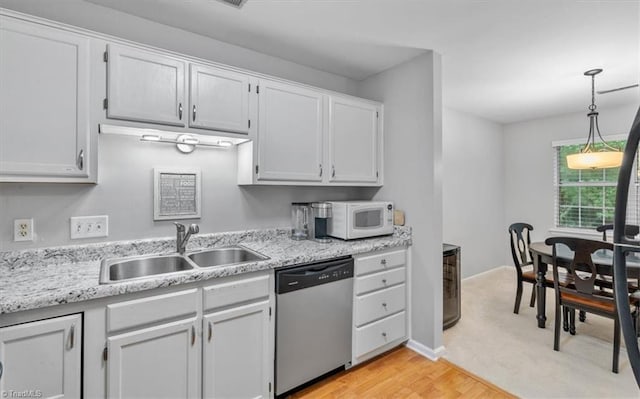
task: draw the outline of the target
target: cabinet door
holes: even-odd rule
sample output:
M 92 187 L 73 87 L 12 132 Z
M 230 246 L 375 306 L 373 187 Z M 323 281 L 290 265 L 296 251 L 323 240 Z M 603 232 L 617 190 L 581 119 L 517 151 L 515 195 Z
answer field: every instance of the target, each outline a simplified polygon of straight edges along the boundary
M 0 16 L 0 181 L 38 181 L 37 177 L 89 177 L 89 158 L 89 39 L 72 33 Z
M 258 180 L 279 180 L 317 182 L 322 181 L 323 168 L 322 164 L 323 150 L 322 146 L 323 130 L 323 97 L 322 93 L 300 87 L 263 80 L 260 82 L 259 93 L 258 163 L 257 168 Z
M 378 107 L 370 103 L 351 99 L 332 96 L 330 100 L 330 112 L 329 133 L 331 169 L 330 182 L 376 182 L 378 178 Z
M 191 64 L 190 69 L 190 106 L 189 125 L 192 127 L 248 134 L 249 130 L 248 106 L 249 94 L 249 76 L 222 69 Z
M 32 397 L 53 398 L 81 398 L 81 385 L 82 319 L 81 315 L 70 315 L 8 327 L 0 328 L 0 359 L 2 370 L 0 381 L 0 392 L 11 397 L 11 392 L 16 393 L 28 392 Z
M 208 398 L 269 398 L 270 384 L 270 378 L 273 362 L 269 341 L 269 301 L 246 305 L 215 313 L 204 317 L 203 336 L 204 343 L 203 376 L 203 397 Z
M 197 338 L 195 318 L 126 333 L 108 338 L 107 398 L 193 398 L 198 396 L 198 363 L 200 359 L 200 344 Z
M 108 83 L 108 98 L 107 117 L 111 118 L 179 126 L 185 126 L 184 117 L 187 112 L 184 100 L 185 82 L 185 62 L 180 60 L 133 48 L 109 44 L 108 49 L 107 79 Z

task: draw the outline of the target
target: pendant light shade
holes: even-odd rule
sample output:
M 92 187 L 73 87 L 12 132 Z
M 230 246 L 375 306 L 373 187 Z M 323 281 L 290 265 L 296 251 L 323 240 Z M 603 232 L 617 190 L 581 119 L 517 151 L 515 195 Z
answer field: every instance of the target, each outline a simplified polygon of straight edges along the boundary
M 619 151 L 598 151 L 596 152 L 587 152 L 567 155 L 567 165 L 569 169 L 586 169 L 609 168 L 619 167 L 622 164 L 623 152 Z
M 588 116 L 590 121 L 589 135 L 586 143 L 579 153 L 567 155 L 567 165 L 569 169 L 595 169 L 619 167 L 622 163 L 623 153 L 621 150 L 610 145 L 603 139 L 599 130 L 598 121 L 598 114 L 595 103 L 595 75 L 601 73 L 603 69 L 592 69 L 584 73 L 585 76 L 590 76 L 592 80 L 592 102 L 589 108 Z M 596 133 L 601 142 L 600 148 L 596 148 L 595 138 Z

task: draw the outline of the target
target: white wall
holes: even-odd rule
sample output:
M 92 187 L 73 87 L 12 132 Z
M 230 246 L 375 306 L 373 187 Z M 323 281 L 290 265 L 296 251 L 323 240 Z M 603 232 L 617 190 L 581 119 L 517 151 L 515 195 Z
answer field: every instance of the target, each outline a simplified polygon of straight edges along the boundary
M 412 339 L 432 349 L 438 349 L 442 343 L 442 164 L 441 83 L 440 67 L 441 61 L 439 54 L 428 52 L 407 62 L 362 81 L 360 95 L 384 102 L 385 155 L 385 184 L 374 197 L 394 200 L 398 209 L 405 210 L 407 224 L 413 227 L 411 306 Z
M 505 167 L 503 147 L 503 128 L 500 124 L 445 107 L 443 113 L 443 241 L 461 246 L 461 268 L 463 277 L 471 276 L 504 264 L 504 255 L 508 245 L 505 227 L 505 210 L 504 187 Z
M 545 239 L 549 234 L 549 229 L 554 227 L 553 151 L 551 145 L 551 141 L 571 139 L 586 139 L 588 132 L 589 122 L 586 111 L 507 125 L 503 128 L 505 132 L 504 156 L 505 164 L 505 225 L 520 221 L 532 224 L 534 228 L 532 239 L 538 241 Z M 638 108 L 638 103 L 609 109 L 599 109 L 599 119 L 600 131 L 604 135 L 628 134 L 630 127 Z M 513 263 L 508 255 L 508 264 Z
M 153 176 L 152 169 L 156 166 L 193 166 L 201 168 L 203 180 L 203 217 L 197 221 L 203 233 L 269 227 L 288 227 L 290 223 L 290 202 L 330 199 L 368 199 L 374 194 L 371 190 L 352 188 L 239 187 L 236 183 L 236 152 L 202 148 L 189 155 L 180 154 L 174 146 L 143 143 L 129 138 L 110 136 L 99 136 L 99 185 L 71 184 L 32 184 L 0 183 L 0 250 L 7 250 L 81 243 L 174 235 L 175 229 L 171 222 L 154 222 L 152 199 Z M 353 94 L 357 84 L 349 79 L 303 66 L 152 22 L 88 3 L 73 0 L 52 2 L 38 1 L 0 1 L 0 5 L 33 12 L 45 17 L 161 47 L 322 87 Z M 106 214 L 110 216 L 109 237 L 105 239 L 81 240 L 71 241 L 69 237 L 69 217 L 74 216 L 95 215 Z M 36 238 L 35 242 L 13 242 L 13 220 L 17 218 L 34 218 Z

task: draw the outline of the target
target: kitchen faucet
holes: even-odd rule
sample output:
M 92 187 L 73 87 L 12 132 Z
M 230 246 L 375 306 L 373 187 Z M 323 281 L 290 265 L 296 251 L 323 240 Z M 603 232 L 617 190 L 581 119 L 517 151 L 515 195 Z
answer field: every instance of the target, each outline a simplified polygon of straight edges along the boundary
M 186 246 L 189 239 L 191 235 L 199 233 L 199 227 L 197 224 L 193 224 L 189 225 L 188 230 L 185 225 L 180 223 L 174 222 L 176 226 L 177 230 L 176 244 L 177 248 L 177 252 L 182 255 L 185 253 Z

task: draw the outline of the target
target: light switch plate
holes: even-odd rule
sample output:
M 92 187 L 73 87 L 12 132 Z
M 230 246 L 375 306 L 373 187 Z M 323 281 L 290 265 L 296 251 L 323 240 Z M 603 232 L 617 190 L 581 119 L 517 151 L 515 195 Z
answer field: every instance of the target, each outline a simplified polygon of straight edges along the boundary
M 70 235 L 71 239 L 93 238 L 100 237 L 108 237 L 108 215 L 101 215 L 97 216 L 70 217 Z
M 28 219 L 18 219 L 14 220 L 14 241 L 33 241 L 33 235 L 34 223 L 32 218 Z

